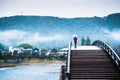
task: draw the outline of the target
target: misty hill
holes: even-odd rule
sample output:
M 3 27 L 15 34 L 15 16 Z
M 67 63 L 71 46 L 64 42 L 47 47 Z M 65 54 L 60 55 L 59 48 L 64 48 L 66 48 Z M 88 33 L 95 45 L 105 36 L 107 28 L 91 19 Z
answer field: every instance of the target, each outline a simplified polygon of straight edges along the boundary
M 27 32 L 31 33 L 31 35 L 36 37 L 36 35 L 39 36 L 39 34 L 32 35 L 32 33 L 40 33 L 40 36 L 46 36 L 45 39 L 46 41 L 46 37 L 51 36 L 52 36 L 56 37 L 55 33 L 56 34 L 58 34 L 57 36 L 60 36 L 60 37 L 59 41 L 61 38 L 61 35 L 63 39 L 61 41 L 55 43 L 55 40 L 51 41 L 53 42 L 47 42 L 50 43 L 46 45 L 51 45 L 49 44 L 54 43 L 54 45 L 63 45 L 64 43 L 65 42 L 70 40 L 71 38 L 70 34 L 71 35 L 76 34 L 81 38 L 81 36 L 89 36 L 94 40 L 98 38 L 104 39 L 104 37 L 102 36 L 105 31 L 103 31 L 104 28 L 109 30 L 112 31 L 112 30 L 116 30 L 120 29 L 120 13 L 114 13 L 116 14 L 111 14 L 107 16 L 103 17 L 96 17 L 98 16 L 93 17 L 75 18 L 63 18 L 48 16 L 16 16 L 6 17 L 0 18 L 0 30 L 1 32 L 11 30 L 15 30 Z M 15 43 L 15 41 L 17 40 L 9 38 L 12 39 L 9 41 L 14 41 L 14 44 L 17 44 L 18 42 Z M 3 41 L 5 40 L 0 39 L 1 44 L 2 43 L 7 43 Z M 22 32 L 18 32 L 14 31 L 14 33 L 20 33 Z M 41 41 L 40 46 L 42 43 Z M 1 35 L 0 37 L 1 39 Z M 18 39 L 17 41 L 19 41 Z
M 81 26 L 81 28 L 92 27 L 92 28 L 97 26 L 98 27 L 113 27 L 113 28 L 115 27 L 120 28 L 120 13 L 115 13 L 117 14 L 111 14 L 106 17 L 96 17 L 86 18 L 88 17 L 82 18 L 62 18 L 47 16 L 18 16 L 6 17 L 0 18 L 0 29 L 3 30 L 16 29 L 20 30 L 31 31 L 32 29 L 33 33 L 35 31 L 45 31 L 57 29 L 63 29 L 64 27 L 64 30 L 69 29 L 78 28 L 78 30 Z

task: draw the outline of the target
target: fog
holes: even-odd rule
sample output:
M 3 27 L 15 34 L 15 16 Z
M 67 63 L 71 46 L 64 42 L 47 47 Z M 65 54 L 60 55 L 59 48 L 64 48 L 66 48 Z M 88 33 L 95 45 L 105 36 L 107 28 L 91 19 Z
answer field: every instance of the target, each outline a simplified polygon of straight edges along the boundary
M 39 45 L 44 46 L 42 45 L 47 46 L 52 46 L 50 47 L 55 46 L 60 47 L 60 46 L 64 47 L 62 46 L 67 46 L 70 40 L 71 42 L 72 40 L 73 35 L 67 33 L 67 32 L 63 34 L 61 33 L 56 33 L 48 35 L 49 34 L 43 35 L 39 32 L 32 33 L 30 32 L 22 31 L 14 29 L 15 30 L 12 30 L 0 31 L 0 43 L 1 43 L 8 46 L 14 45 L 17 46 L 22 43 L 28 43 L 35 46 L 41 46 Z M 99 31 L 93 32 L 94 33 L 90 35 L 88 34 L 92 31 L 89 30 L 86 32 L 92 41 L 98 40 L 102 40 L 105 41 L 111 45 L 114 46 L 120 43 L 120 30 L 113 30 L 111 31 L 105 28 L 101 28 Z M 82 33 L 78 34 L 75 35 L 78 35 L 79 40 L 78 45 L 82 44 L 81 43 L 80 40 L 81 42 L 81 37 L 84 36 L 86 37 L 86 35 L 82 35 Z
M 108 37 L 117 41 L 120 41 L 120 30 L 116 30 L 110 31 L 106 29 L 103 29 L 103 32 L 107 34 Z
M 58 41 L 56 42 L 61 41 L 68 39 L 67 38 L 67 36 L 65 35 L 60 34 L 48 35 L 44 36 L 37 32 L 33 33 L 23 31 L 15 30 L 9 30 L 5 31 L 0 31 L 0 42 L 5 45 L 19 45 L 21 43 L 29 43 L 33 45 L 36 45 L 40 43 L 49 43 L 54 41 Z

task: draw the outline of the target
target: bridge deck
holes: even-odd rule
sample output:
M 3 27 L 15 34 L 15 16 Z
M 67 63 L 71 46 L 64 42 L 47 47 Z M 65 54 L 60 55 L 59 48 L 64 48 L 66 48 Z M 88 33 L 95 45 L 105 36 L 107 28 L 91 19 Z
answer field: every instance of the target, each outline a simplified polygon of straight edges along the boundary
M 120 74 L 117 69 L 113 62 L 107 53 L 99 48 L 93 46 L 92 48 L 90 47 L 86 47 L 82 46 L 84 47 L 79 47 L 76 49 L 75 50 L 72 46 L 71 55 L 71 59 L 70 63 L 71 61 L 70 68 L 70 80 L 74 80 L 87 79 L 109 79 L 114 80 L 118 79 L 120 80 Z

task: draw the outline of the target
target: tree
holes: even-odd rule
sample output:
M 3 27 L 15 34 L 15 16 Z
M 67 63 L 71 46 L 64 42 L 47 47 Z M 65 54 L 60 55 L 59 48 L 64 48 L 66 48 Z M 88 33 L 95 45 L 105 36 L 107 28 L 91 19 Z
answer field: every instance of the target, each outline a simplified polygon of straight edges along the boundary
M 41 56 L 45 56 L 47 54 L 48 50 L 45 48 L 41 48 Z
M 81 46 L 85 45 L 85 41 L 84 37 L 82 37 L 81 42 Z
M 87 47 L 89 45 L 91 45 L 91 39 L 90 41 L 89 36 L 87 36 L 86 43 Z
M 23 44 L 19 44 L 18 47 L 23 47 L 25 49 L 32 48 L 32 45 L 31 45 L 27 43 L 21 43 Z
M 4 46 L 1 42 L 0 44 L 0 50 L 3 50 L 4 48 Z

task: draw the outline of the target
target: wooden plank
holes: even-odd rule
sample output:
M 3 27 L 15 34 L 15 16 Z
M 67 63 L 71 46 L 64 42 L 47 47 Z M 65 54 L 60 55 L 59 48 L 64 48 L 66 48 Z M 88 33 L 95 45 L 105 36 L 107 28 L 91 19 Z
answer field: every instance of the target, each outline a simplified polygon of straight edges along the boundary
M 115 65 L 113 63 L 111 59 L 105 51 L 99 50 L 72 50 L 71 53 L 72 51 L 71 56 L 71 66 L 70 71 L 71 69 L 70 73 L 71 72 L 70 78 L 71 80 L 84 79 L 114 79 L 112 80 L 116 79 L 120 79 L 120 74 L 117 69 Z

